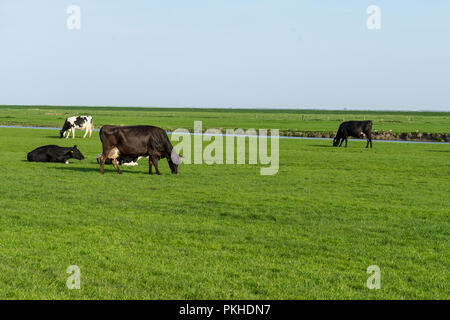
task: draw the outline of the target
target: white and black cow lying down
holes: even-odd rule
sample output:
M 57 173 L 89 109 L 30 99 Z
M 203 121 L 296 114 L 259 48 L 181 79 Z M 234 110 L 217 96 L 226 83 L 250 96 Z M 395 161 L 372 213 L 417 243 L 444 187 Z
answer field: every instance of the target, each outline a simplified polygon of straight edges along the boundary
M 27 160 L 31 162 L 57 162 L 64 163 L 68 164 L 68 160 L 72 158 L 80 160 L 84 160 L 84 157 L 78 149 L 76 145 L 73 147 L 61 147 L 54 145 L 47 145 L 35 149 L 27 154 Z
M 119 165 L 130 166 L 137 166 L 138 164 L 138 160 L 142 158 L 142 156 L 136 157 L 129 156 L 125 155 L 120 155 L 117 159 L 117 161 Z M 97 157 L 97 163 L 100 164 L 102 155 L 100 152 Z M 112 164 L 112 160 L 110 159 L 106 159 L 105 164 L 109 165 Z
M 66 119 L 64 124 L 61 130 L 60 131 L 60 138 L 64 137 L 69 138 L 71 131 L 72 133 L 72 137 L 75 138 L 75 129 L 81 130 L 85 129 L 86 131 L 83 137 L 84 138 L 86 137 L 89 132 L 89 137 L 91 137 L 94 128 L 93 124 L 93 120 L 91 116 L 74 116 Z

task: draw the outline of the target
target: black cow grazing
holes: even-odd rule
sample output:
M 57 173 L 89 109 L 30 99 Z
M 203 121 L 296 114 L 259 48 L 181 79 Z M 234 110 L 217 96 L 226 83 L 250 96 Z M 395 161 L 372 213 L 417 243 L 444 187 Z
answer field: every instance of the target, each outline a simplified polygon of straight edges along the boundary
M 178 171 L 178 166 L 181 162 L 181 158 L 175 151 L 165 131 L 159 127 L 151 126 L 115 126 L 105 125 L 100 130 L 100 137 L 103 147 L 103 151 L 100 160 L 100 172 L 104 174 L 104 164 L 107 159 L 112 159 L 112 163 L 117 172 L 121 174 L 117 160 L 120 155 L 126 155 L 129 157 L 137 158 L 141 156 L 149 156 L 149 174 L 152 174 L 152 165 L 155 165 L 156 174 L 160 174 L 158 167 L 158 159 L 167 158 L 171 172 L 175 175 Z
M 93 124 L 93 120 L 91 116 L 74 116 L 66 119 L 64 124 L 61 130 L 60 131 L 60 138 L 64 137 L 69 138 L 71 131 L 72 133 L 72 138 L 75 138 L 75 129 L 81 130 L 85 129 L 86 131 L 83 137 L 84 138 L 86 137 L 89 132 L 89 137 L 91 137 L 94 128 Z
M 119 165 L 130 166 L 137 166 L 138 164 L 138 159 L 139 161 L 142 157 L 141 156 L 136 158 L 125 155 L 120 155 L 117 159 L 117 161 Z M 105 164 L 110 165 L 112 164 L 112 159 L 106 159 Z M 101 154 L 98 154 L 97 159 L 97 163 L 100 164 Z
M 73 147 L 61 147 L 54 145 L 47 145 L 38 148 L 28 153 L 27 156 L 28 161 L 33 162 L 57 162 L 64 163 L 68 164 L 68 160 L 72 158 L 80 160 L 84 160 L 84 157 L 78 149 L 76 145 Z
M 341 147 L 344 140 L 345 140 L 345 147 L 347 147 L 348 141 L 349 136 L 357 138 L 362 138 L 366 135 L 367 141 L 366 148 L 368 148 L 369 142 L 372 149 L 371 129 L 372 131 L 372 121 L 368 120 L 366 121 L 349 121 L 341 123 L 337 132 L 336 136 L 333 141 L 333 146 L 337 147 L 337 146 Z

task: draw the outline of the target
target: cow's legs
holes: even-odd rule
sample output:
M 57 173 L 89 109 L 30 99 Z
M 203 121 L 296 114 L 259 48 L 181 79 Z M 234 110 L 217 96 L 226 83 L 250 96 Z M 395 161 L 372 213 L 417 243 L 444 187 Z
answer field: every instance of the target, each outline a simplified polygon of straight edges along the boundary
M 112 159 L 112 163 L 118 174 L 122 174 L 118 166 L 117 158 L 119 157 L 120 153 L 117 147 L 114 147 L 108 151 L 104 149 L 101 158 L 108 158 Z M 103 160 L 103 163 L 101 160 L 101 173 L 102 171 L 102 164 L 107 160 Z
M 72 128 L 72 138 L 75 139 L 75 128 Z
M 155 166 L 155 170 L 157 175 L 161 175 L 160 174 L 158 167 L 158 159 L 155 155 L 155 157 L 150 156 L 152 159 L 153 165 Z
M 121 174 L 117 164 L 117 159 L 119 155 L 119 150 L 115 147 L 109 150 L 103 146 L 103 150 L 102 154 L 100 158 L 100 173 L 103 174 L 104 174 L 104 167 L 106 159 L 111 158 L 109 159 L 113 159 L 112 164 L 113 162 L 114 167 L 119 174 Z
M 369 142 L 372 149 L 372 145 L 371 132 L 367 132 L 369 133 L 365 133 L 367 138 L 367 142 L 366 147 L 367 149 L 369 145 Z
M 104 174 L 104 167 L 107 156 L 106 158 L 105 153 L 102 153 L 101 157 L 100 158 L 100 173 L 103 174 Z
M 149 157 L 149 173 L 151 176 L 152 172 L 152 159 L 150 155 Z
M 344 138 L 341 138 L 340 141 L 339 147 L 341 147 L 344 141 Z
M 90 130 L 89 137 L 93 136 L 92 135 L 92 132 L 94 128 L 93 129 L 93 125 L 90 126 Z
M 345 147 L 349 146 L 348 145 L 348 138 L 346 138 L 345 141 Z
M 86 127 L 84 137 L 83 135 L 83 140 L 87 135 L 89 130 L 88 127 Z
M 112 160 L 112 163 L 118 174 L 122 174 L 122 172 L 120 170 L 118 166 L 117 160 L 116 158 Z

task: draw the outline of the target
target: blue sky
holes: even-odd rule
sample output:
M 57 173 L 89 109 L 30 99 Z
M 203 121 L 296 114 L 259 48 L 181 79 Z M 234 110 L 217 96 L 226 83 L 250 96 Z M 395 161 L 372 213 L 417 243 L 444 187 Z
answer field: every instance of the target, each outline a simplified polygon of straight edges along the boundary
M 101 105 L 128 106 L 284 108 L 390 109 L 403 110 L 450 110 L 450 1 L 446 0 L 388 0 L 345 0 L 257 0 L 126 0 L 105 1 L 101 0 L 0 0 L 0 104 Z M 381 30 L 368 30 L 366 8 L 373 3 L 381 8 Z M 66 26 L 68 5 L 78 5 L 81 9 L 81 30 L 69 30 Z

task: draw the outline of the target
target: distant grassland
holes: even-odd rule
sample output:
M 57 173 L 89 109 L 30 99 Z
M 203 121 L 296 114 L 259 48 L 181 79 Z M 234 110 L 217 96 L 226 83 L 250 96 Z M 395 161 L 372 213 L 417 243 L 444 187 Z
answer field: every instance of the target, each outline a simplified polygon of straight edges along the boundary
M 342 121 L 355 120 L 374 120 L 373 130 L 384 131 L 392 130 L 393 133 L 425 132 L 432 133 L 450 133 L 450 112 L 409 112 L 345 111 L 305 110 L 267 110 L 223 109 L 178 109 L 170 108 L 74 107 L 42 106 L 0 106 L 0 125 L 15 125 L 61 127 L 66 117 L 76 115 L 92 115 L 94 119 L 94 124 L 98 128 L 105 124 L 124 125 L 133 125 L 142 124 L 159 126 L 167 130 L 182 128 L 193 130 L 194 121 L 199 120 L 203 121 L 203 129 L 213 128 L 224 129 L 250 128 L 279 129 L 282 133 L 299 131 L 306 132 L 335 132 Z

